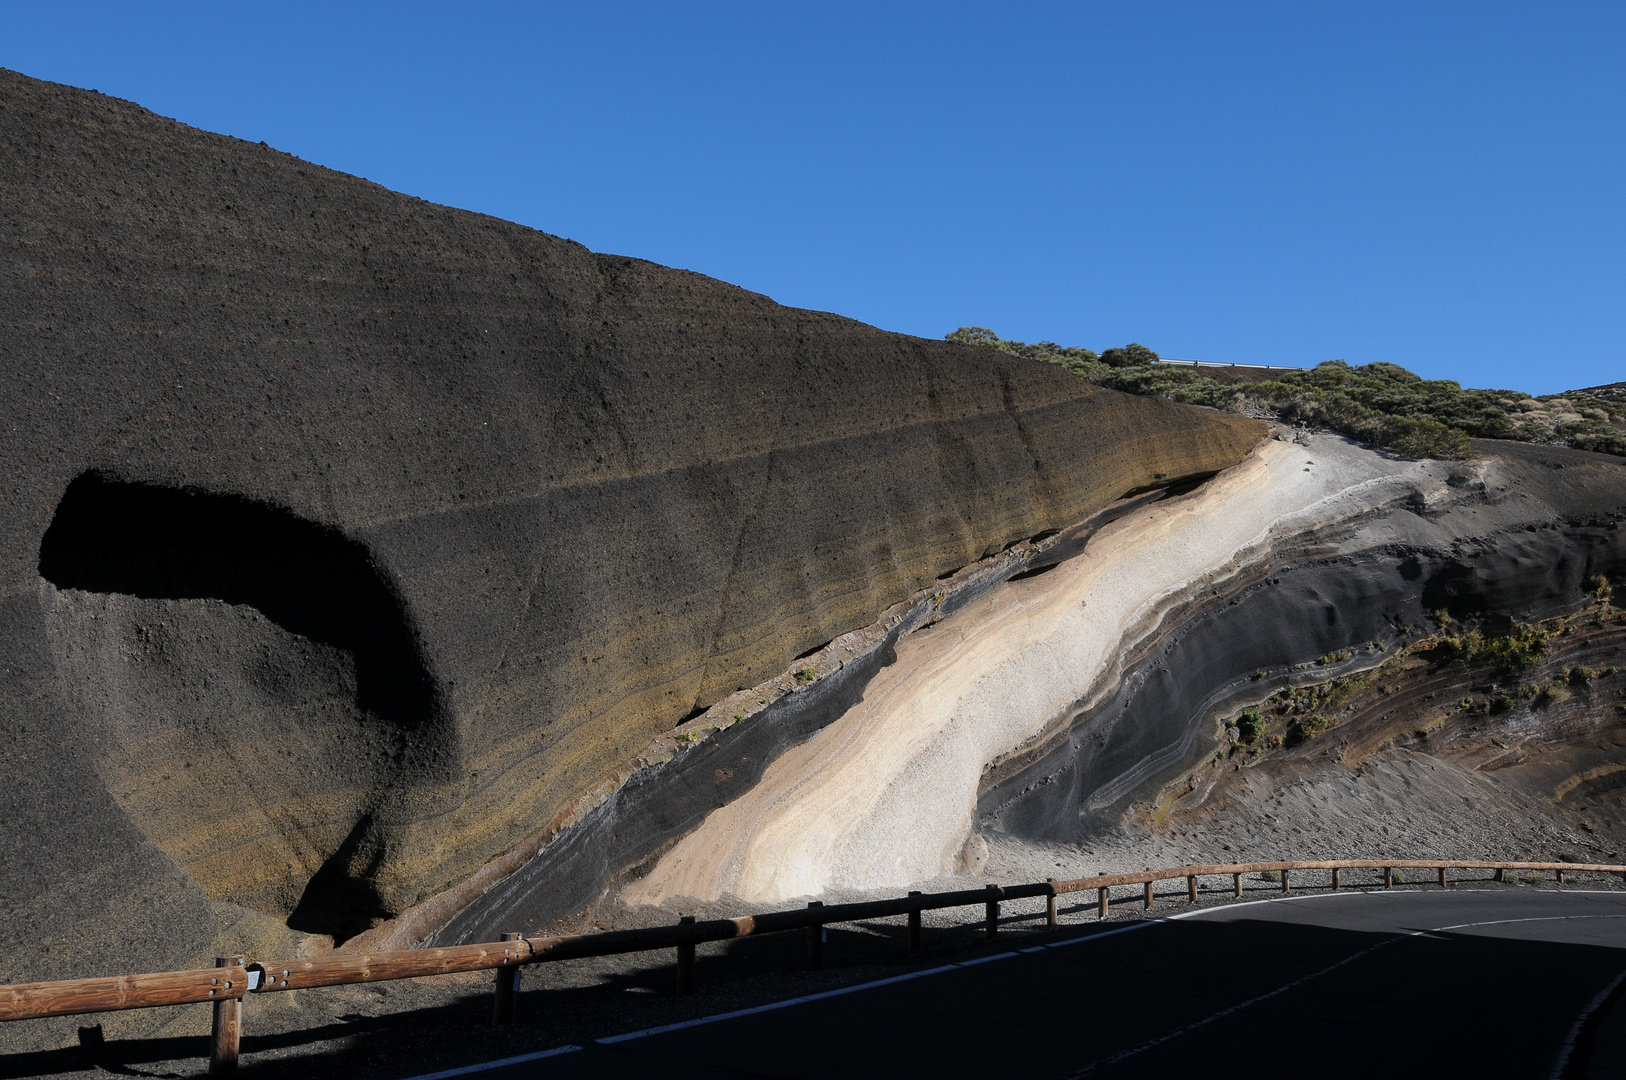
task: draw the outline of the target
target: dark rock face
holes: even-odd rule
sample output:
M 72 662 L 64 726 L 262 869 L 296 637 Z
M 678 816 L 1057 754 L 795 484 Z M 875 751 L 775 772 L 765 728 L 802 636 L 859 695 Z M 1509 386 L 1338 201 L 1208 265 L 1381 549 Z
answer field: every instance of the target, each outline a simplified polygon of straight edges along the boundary
M 0 928 L 7 980 L 80 974 L 93 939 L 98 970 L 160 968 L 198 959 L 230 910 L 250 909 L 303 930 L 346 936 L 460 879 L 538 829 L 657 733 L 990 551 L 1081 519 L 1126 492 L 1228 467 L 1260 437 L 1253 422 L 1094 389 L 1054 368 L 798 310 L 703 276 L 603 254 L 517 225 L 425 203 L 261 147 L 187 128 L 126 103 L 0 71 L 0 348 L 5 424 L 0 431 L 0 799 Z
M 1468 487 L 1451 506 L 1387 508 L 1330 536 L 1321 530 L 1286 539 L 1267 560 L 1206 595 L 1193 597 L 1157 634 L 1135 647 L 1138 654 L 1112 700 L 1081 711 L 1047 740 L 991 770 L 978 799 L 980 828 L 1036 838 L 1073 840 L 1116 829 L 1127 807 L 1214 750 L 1211 719 L 1217 712 L 1260 699 L 1282 686 L 1340 670 L 1302 667 L 1343 649 L 1356 651 L 1345 667 L 1371 666 L 1382 654 L 1368 654 L 1367 643 L 1401 641 L 1406 628 L 1431 626 L 1430 614 L 1444 609 L 1455 618 L 1500 617 L 1522 621 L 1549 617 L 1580 604 L 1590 578 L 1626 579 L 1626 465 L 1606 455 L 1516 443 L 1476 441 L 1485 481 L 1463 477 Z

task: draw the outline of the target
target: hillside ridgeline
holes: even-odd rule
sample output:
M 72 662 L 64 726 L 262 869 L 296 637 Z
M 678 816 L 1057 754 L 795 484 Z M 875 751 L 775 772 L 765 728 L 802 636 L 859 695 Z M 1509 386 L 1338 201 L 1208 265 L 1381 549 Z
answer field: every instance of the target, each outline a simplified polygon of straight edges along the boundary
M 1096 385 L 1131 393 L 1333 430 L 1411 458 L 1463 459 L 1472 456 L 1470 438 L 1505 439 L 1626 456 L 1626 384 L 1615 384 L 1537 397 L 1519 391 L 1468 389 L 1451 380 L 1426 380 L 1398 365 L 1382 362 L 1354 366 L 1337 359 L 1306 370 L 1253 371 L 1159 363 L 1158 354 L 1138 343 L 1097 353 L 1089 349 L 1005 340 L 983 327 L 960 327 L 945 338 L 1055 364 Z

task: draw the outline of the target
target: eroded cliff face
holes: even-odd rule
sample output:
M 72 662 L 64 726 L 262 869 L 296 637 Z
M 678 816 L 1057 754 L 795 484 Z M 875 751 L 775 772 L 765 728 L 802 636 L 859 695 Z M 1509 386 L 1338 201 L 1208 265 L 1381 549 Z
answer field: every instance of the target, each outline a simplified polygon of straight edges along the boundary
M 1626 575 L 1626 467 L 1606 456 L 1514 444 L 1479 444 L 1479 458 L 1466 463 L 1402 462 L 1329 435 L 1283 434 L 1207 484 L 1125 514 L 1044 575 L 1019 574 L 948 617 L 900 640 L 897 663 L 877 675 L 862 701 L 815 738 L 776 760 L 753 790 L 716 812 L 620 894 L 632 905 L 686 899 L 777 903 L 834 890 L 896 890 L 968 870 L 965 853 L 980 835 L 1077 844 L 1118 832 L 1127 813 L 1216 750 L 1216 720 L 1294 683 L 1372 665 L 1442 609 L 1466 618 L 1536 619 L 1581 603 L 1589 581 Z
M 182 967 L 255 933 L 282 925 L 343 938 L 450 886 L 537 834 L 663 732 L 971 562 L 1081 519 L 1128 492 L 1229 468 L 1262 436 L 1252 421 L 1097 390 L 1054 368 L 793 309 L 703 276 L 610 255 L 509 223 L 425 203 L 265 148 L 187 128 L 121 101 L 0 71 L 0 346 L 5 424 L 0 433 L 0 694 L 4 980 L 53 978 L 99 970 Z

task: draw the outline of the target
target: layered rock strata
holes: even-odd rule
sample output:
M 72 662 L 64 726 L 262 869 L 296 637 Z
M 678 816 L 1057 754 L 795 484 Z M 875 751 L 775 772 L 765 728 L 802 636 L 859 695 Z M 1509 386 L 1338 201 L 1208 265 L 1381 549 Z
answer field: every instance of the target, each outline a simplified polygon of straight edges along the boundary
M 795 309 L 700 275 L 608 255 L 510 223 L 422 202 L 262 147 L 188 128 L 130 104 L 0 71 L 0 402 L 0 526 L 2 981 L 184 966 L 293 930 L 342 938 L 387 919 L 543 837 L 667 732 L 964 566 L 1088 516 L 1127 493 L 1230 467 L 1261 437 L 1252 421 L 1097 390 L 1051 367 Z
M 817 737 L 775 760 L 753 791 L 716 812 L 622 894 L 630 903 L 735 896 L 757 902 L 782 901 L 831 889 L 896 889 L 962 869 L 974 830 L 1062 840 L 1114 828 L 1130 803 L 1213 749 L 1215 710 L 1274 689 L 1320 658 L 1357 667 L 1368 643 L 1394 641 L 1436 608 L 1531 618 L 1575 602 L 1589 577 L 1626 573 L 1626 547 L 1618 523 L 1626 508 L 1626 468 L 1604 456 L 1507 444 L 1485 444 L 1471 463 L 1403 462 L 1324 435 L 1267 443 L 1242 464 L 1196 490 L 1124 516 L 1092 539 L 1083 554 L 1045 574 L 1012 581 L 929 629 L 898 642 L 898 662 L 876 676 L 863 701 Z

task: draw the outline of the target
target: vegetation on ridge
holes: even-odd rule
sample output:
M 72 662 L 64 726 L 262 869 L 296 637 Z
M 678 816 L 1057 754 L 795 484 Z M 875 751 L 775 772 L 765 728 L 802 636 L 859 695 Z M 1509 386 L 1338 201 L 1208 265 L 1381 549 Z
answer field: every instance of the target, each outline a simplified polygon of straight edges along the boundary
M 1607 388 L 1536 397 L 1516 391 L 1465 388 L 1450 380 L 1426 380 L 1398 365 L 1382 362 L 1353 366 L 1339 359 L 1257 382 L 1239 383 L 1223 377 L 1234 369 L 1162 364 L 1154 351 L 1135 343 L 1097 353 L 1088 349 L 1006 340 L 983 327 L 960 327 L 945 338 L 1058 365 L 1095 384 L 1120 391 L 1334 430 L 1405 457 L 1454 459 L 1472 456 L 1469 438 L 1496 438 L 1559 445 L 1626 456 L 1626 393 Z

